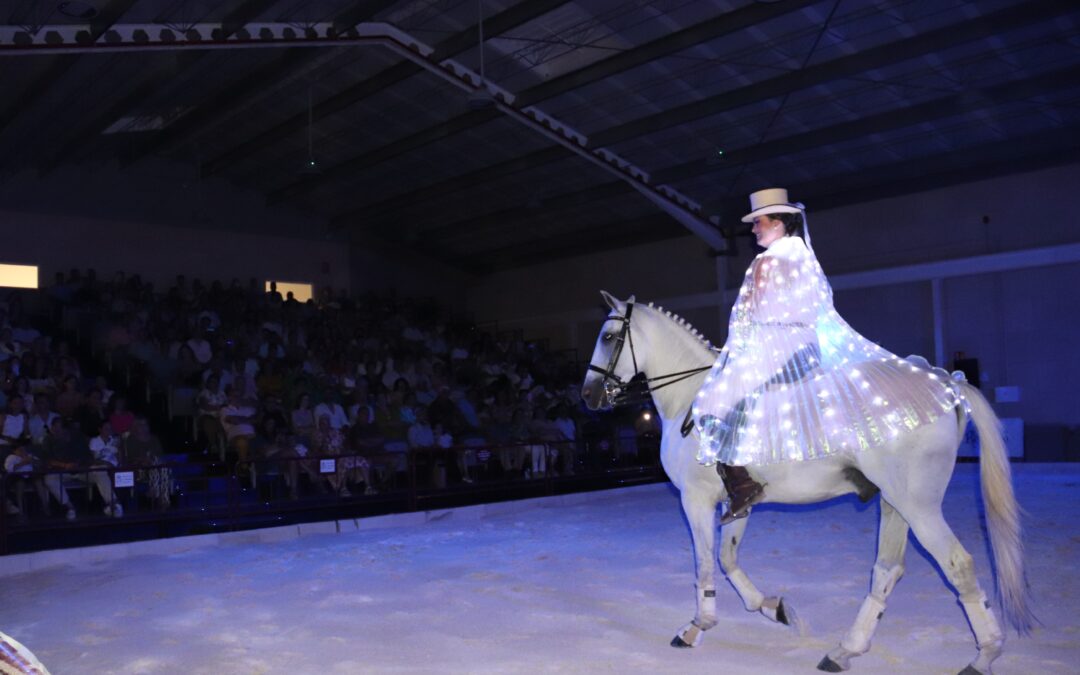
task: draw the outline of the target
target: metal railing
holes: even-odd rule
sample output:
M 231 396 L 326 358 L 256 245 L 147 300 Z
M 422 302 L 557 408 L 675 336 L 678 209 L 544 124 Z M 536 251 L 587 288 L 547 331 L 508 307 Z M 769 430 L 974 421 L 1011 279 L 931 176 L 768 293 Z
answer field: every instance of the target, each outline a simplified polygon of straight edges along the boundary
M 338 455 L 274 456 L 245 459 L 228 464 L 221 462 L 162 462 L 150 465 L 97 466 L 7 474 L 0 471 L 0 555 L 12 552 L 11 539 L 32 534 L 40 537 L 85 529 L 168 522 L 189 524 L 185 531 L 232 530 L 264 526 L 287 518 L 350 517 L 366 514 L 423 510 L 441 505 L 503 500 L 662 479 L 655 437 L 626 435 L 587 442 L 524 441 L 507 444 L 467 444 L 444 448 L 415 448 L 404 451 Z M 78 515 L 67 521 L 65 501 Z M 18 507 L 20 514 L 7 514 L 9 504 Z M 51 506 L 51 516 L 47 516 L 41 497 Z

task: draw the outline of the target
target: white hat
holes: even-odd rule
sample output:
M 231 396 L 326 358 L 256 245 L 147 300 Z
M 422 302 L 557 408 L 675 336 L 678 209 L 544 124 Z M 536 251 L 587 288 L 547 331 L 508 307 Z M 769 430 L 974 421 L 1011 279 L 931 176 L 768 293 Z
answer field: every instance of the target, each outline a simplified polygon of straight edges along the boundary
M 753 222 L 754 218 L 758 216 L 775 213 L 802 213 L 802 205 L 791 203 L 786 189 L 772 188 L 758 191 L 750 194 L 751 212 L 742 217 L 741 221 L 746 223 Z

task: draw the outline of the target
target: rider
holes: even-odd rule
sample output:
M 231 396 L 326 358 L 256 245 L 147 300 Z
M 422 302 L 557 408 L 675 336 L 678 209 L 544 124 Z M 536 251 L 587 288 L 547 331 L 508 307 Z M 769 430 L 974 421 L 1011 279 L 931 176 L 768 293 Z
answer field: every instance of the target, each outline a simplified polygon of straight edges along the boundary
M 751 263 L 730 316 L 727 341 L 691 408 L 700 437 L 698 459 L 704 465 L 715 464 L 731 500 L 722 524 L 747 515 L 751 506 L 763 497 L 764 487 L 750 476 L 747 466 L 804 460 L 880 445 L 900 433 L 933 420 L 957 404 L 950 387 L 928 387 L 915 379 L 939 376 L 899 358 L 859 335 L 840 317 L 833 306 L 832 291 L 811 247 L 803 205 L 790 202 L 786 190 L 773 188 L 750 194 L 751 210 L 741 221 L 751 223 L 758 244 L 766 249 Z

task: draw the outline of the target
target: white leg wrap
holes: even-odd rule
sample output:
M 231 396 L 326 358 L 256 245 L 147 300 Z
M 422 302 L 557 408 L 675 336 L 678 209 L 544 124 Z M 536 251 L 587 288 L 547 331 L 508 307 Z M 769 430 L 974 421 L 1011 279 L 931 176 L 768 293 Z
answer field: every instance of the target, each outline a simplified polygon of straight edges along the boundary
M 840 642 L 841 647 L 850 652 L 857 654 L 865 653 L 870 648 L 870 641 L 883 614 L 885 607 L 885 603 L 869 594 L 864 599 L 854 623 L 852 627 Z
M 995 615 L 984 593 L 980 591 L 975 599 L 965 600 L 960 600 L 976 638 L 977 645 L 981 651 L 987 647 L 995 647 L 999 649 L 1004 640 L 1004 636 L 1001 630 Z
M 765 597 L 754 585 L 740 568 L 729 571 L 726 575 L 729 581 L 733 586 L 742 600 L 747 611 L 758 611 L 761 607 Z
M 871 593 L 865 597 L 855 621 L 852 627 L 840 643 L 842 648 L 854 654 L 862 654 L 868 650 L 873 636 L 885 610 L 887 598 L 903 574 L 904 568 L 900 565 L 886 567 L 875 563 L 872 576 Z
M 702 630 L 707 630 L 715 626 L 717 622 L 716 617 L 716 590 L 713 588 L 699 588 L 697 594 L 698 612 L 695 621 Z

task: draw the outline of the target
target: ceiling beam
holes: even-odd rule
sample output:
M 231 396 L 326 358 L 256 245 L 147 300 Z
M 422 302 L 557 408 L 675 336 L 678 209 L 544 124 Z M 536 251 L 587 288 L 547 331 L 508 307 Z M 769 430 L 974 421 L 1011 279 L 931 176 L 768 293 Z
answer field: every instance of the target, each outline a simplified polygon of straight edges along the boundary
M 844 206 L 911 194 L 927 190 L 1073 163 L 1080 149 L 1080 124 L 1071 127 L 988 144 L 960 152 L 948 152 L 887 165 L 869 170 L 860 170 L 788 186 L 789 192 L 803 201 L 815 212 Z M 643 227 L 640 233 L 629 230 L 626 237 L 620 236 L 620 223 L 611 223 L 584 231 L 580 239 L 566 240 L 563 247 L 527 244 L 459 259 L 456 264 L 479 274 L 637 244 L 684 236 L 686 232 L 672 228 L 664 229 Z M 746 208 L 741 204 L 725 213 L 725 222 L 737 222 Z M 535 249 L 537 255 L 530 255 L 530 249 Z
M 653 179 L 657 184 L 675 183 L 735 166 L 760 162 L 803 151 L 867 137 L 889 130 L 914 126 L 998 105 L 1032 98 L 1049 92 L 1080 86 L 1080 67 L 1075 66 L 1032 77 L 1027 77 L 932 100 L 900 109 L 888 111 L 819 129 L 776 139 L 755 145 L 726 151 L 719 164 L 700 159 L 664 169 L 654 174 Z
M 287 198 L 308 192 L 333 180 L 343 180 L 359 173 L 367 168 L 459 133 L 465 128 L 469 128 L 503 117 L 502 113 L 494 109 L 470 111 L 466 114 L 427 128 L 398 140 L 393 144 L 381 146 L 322 170 L 322 175 L 302 179 L 277 190 L 271 194 L 271 203 L 278 203 Z M 365 213 L 367 209 L 359 209 L 347 214 L 343 214 L 333 219 L 332 224 L 337 225 L 348 222 L 355 216 Z
M 1060 0 L 1040 0 L 926 33 L 776 77 L 703 100 L 592 134 L 589 138 L 589 147 L 602 147 L 659 131 L 670 126 L 822 84 L 846 76 L 921 56 L 943 47 L 976 40 L 999 31 L 1056 16 L 1071 3 Z M 383 209 L 396 208 L 430 198 L 426 194 L 442 196 L 457 189 L 458 179 L 452 179 L 441 186 L 437 184 L 377 205 L 360 207 L 334 217 L 335 221 L 354 220 L 358 214 L 391 215 Z M 555 160 L 549 149 L 531 153 L 513 161 L 515 167 L 531 164 L 536 168 Z M 461 177 L 460 181 L 487 180 L 486 168 Z M 354 172 L 344 171 L 338 177 L 347 179 Z M 724 165 L 733 164 L 727 150 Z M 362 168 L 364 163 L 350 161 L 350 165 Z M 276 195 L 283 199 L 296 195 L 291 193 Z M 653 178 L 656 184 L 672 180 Z M 408 150 L 416 148 L 416 143 L 409 143 Z M 549 84 L 538 85 L 548 91 Z M 535 88 L 522 95 L 527 97 Z
M 280 56 L 232 81 L 217 95 L 209 97 L 199 107 L 185 115 L 144 145 L 123 164 L 126 166 L 146 156 L 163 153 L 187 142 L 237 110 L 246 106 L 253 97 L 290 79 L 293 74 L 305 68 L 318 64 L 321 50 L 303 49 L 287 49 Z M 333 19 L 333 24 L 342 29 L 372 18 L 378 13 L 395 4 L 398 0 L 366 0 L 355 3 L 347 10 Z
M 1080 83 L 1080 69 L 1069 68 L 1028 79 L 1021 79 L 931 101 L 904 109 L 882 113 L 862 120 L 847 122 L 725 153 L 723 165 L 711 166 L 704 160 L 696 160 L 658 171 L 652 182 L 657 185 L 695 177 L 742 164 L 756 163 L 783 156 L 795 151 L 814 148 L 870 136 L 895 129 L 915 126 L 936 120 L 982 109 L 1005 102 L 1020 100 L 1062 87 Z M 515 206 L 490 213 L 461 219 L 452 223 L 423 230 L 424 236 L 439 238 L 458 232 L 477 232 L 480 237 L 485 230 L 531 217 L 532 210 Z M 621 181 L 611 181 L 560 195 L 554 195 L 543 201 L 540 208 L 557 210 L 585 205 L 594 200 L 634 194 L 633 187 Z
M 337 215 L 333 220 L 332 224 L 346 223 L 365 216 L 373 215 L 377 217 L 405 208 L 418 202 L 430 200 L 460 192 L 476 184 L 496 180 L 526 170 L 533 169 L 540 163 L 544 164 L 570 158 L 575 156 L 562 146 L 555 146 L 520 157 L 515 158 L 446 180 L 394 197 Z M 269 201 L 272 205 L 285 197 L 274 198 L 277 193 L 273 193 Z
M 1072 0 L 1030 0 L 1019 5 L 945 27 L 778 76 L 645 117 L 590 135 L 590 147 L 605 147 L 744 106 L 854 75 L 864 73 L 940 50 L 992 36 L 999 33 L 1053 18 L 1077 7 Z
M 402 62 L 362 82 L 356 84 L 320 102 L 313 107 L 311 120 L 315 122 L 329 115 L 337 113 L 424 70 L 411 62 Z M 303 111 L 227 150 L 203 165 L 203 175 L 211 175 L 306 127 L 309 120 L 307 111 Z M 531 0 L 517 4 L 485 21 L 485 35 L 488 39 L 543 15 L 564 4 L 568 0 Z M 437 45 L 431 59 L 440 63 L 479 44 L 475 27 L 459 32 Z M 287 187 L 299 191 L 301 183 L 308 190 L 321 183 L 320 177 L 312 177 Z
M 1080 124 L 985 144 L 959 152 L 949 152 L 823 178 L 789 187 L 789 191 L 816 211 L 908 194 L 968 182 L 1074 163 L 1080 146 Z M 746 209 L 741 208 L 728 215 L 742 215 Z
M 137 109 L 162 88 L 178 76 L 172 68 L 159 67 L 126 95 L 116 102 L 100 115 L 81 127 L 60 149 L 49 156 L 38 168 L 40 176 L 49 173 L 85 145 L 94 141 L 106 129 L 122 117 Z M 222 38 L 230 37 L 273 5 L 278 0 L 245 0 L 222 19 Z M 180 53 L 177 60 L 177 70 L 182 71 L 191 67 L 207 55 L 204 53 Z
M 753 4 L 658 39 L 639 47 L 621 52 L 583 68 L 552 79 L 524 91 L 516 96 L 514 106 L 521 109 L 577 88 L 593 83 L 661 57 L 670 55 L 716 38 L 743 30 L 762 22 L 795 11 L 821 0 L 791 0 L 783 3 L 769 4 Z M 275 190 L 275 199 L 284 199 L 297 197 L 333 180 L 347 180 L 371 166 L 359 156 L 344 161 L 319 177 L 299 181 Z M 377 149 L 386 156 L 396 156 L 418 148 L 417 141 L 444 125 L 437 125 Z M 460 133 L 474 128 L 499 115 L 488 117 L 475 117 L 471 123 L 465 124 L 464 115 L 450 121 Z M 437 133 L 433 137 L 436 141 L 446 137 Z
M 506 227 L 511 223 L 518 223 L 539 216 L 541 211 L 546 215 L 569 209 L 586 206 L 594 202 L 630 193 L 638 194 L 629 184 L 621 180 L 596 184 L 569 193 L 565 193 L 542 200 L 535 208 L 514 206 L 474 217 L 465 218 L 452 223 L 421 231 L 425 238 L 451 240 L 453 236 L 465 233 L 469 236 L 484 236 L 485 232 Z
M 617 248 L 682 235 L 687 232 L 670 218 L 662 214 L 651 213 L 642 217 L 631 219 L 621 219 L 591 226 L 578 228 L 575 232 L 565 232 L 490 249 L 471 251 L 467 257 L 456 260 L 455 264 L 478 273 L 485 273 L 545 260 L 552 256 L 559 257 L 589 252 L 598 248 L 611 248 L 611 242 L 617 242 Z
M 514 103 L 521 107 L 528 107 L 579 88 L 611 77 L 626 71 L 718 38 L 752 28 L 757 25 L 804 8 L 822 0 L 788 0 L 778 3 L 754 3 L 657 39 L 638 47 L 627 50 L 534 86 L 520 94 Z
M 8 97 L 10 103 L 0 114 L 0 134 L 23 112 L 27 111 L 49 91 L 72 69 L 77 61 L 77 56 L 73 55 L 50 56 L 50 62 L 44 73 L 38 77 L 17 95 Z M 136 0 L 110 0 L 91 21 L 88 41 L 93 42 L 99 38 L 130 9 Z

